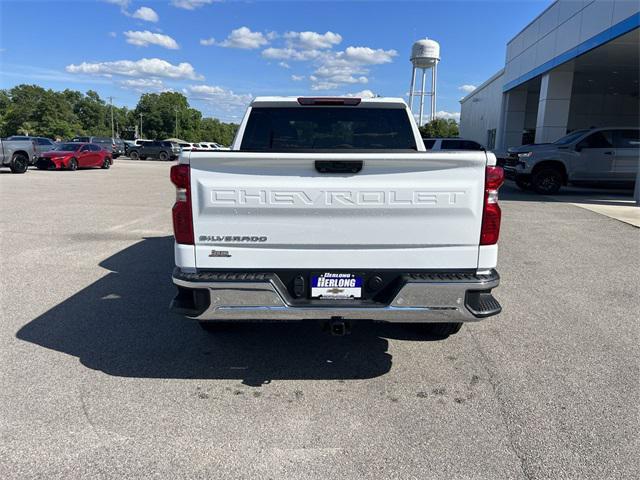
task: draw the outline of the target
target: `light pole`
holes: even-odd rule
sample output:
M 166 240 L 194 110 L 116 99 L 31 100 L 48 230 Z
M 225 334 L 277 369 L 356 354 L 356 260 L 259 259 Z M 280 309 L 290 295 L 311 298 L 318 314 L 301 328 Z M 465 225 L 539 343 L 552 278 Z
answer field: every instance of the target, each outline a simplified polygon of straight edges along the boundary
M 175 112 L 175 137 L 176 139 L 179 138 L 178 135 L 178 107 L 176 107 L 174 108 Z
M 115 138 L 114 117 L 113 108 L 113 97 L 111 96 L 109 96 L 110 103 L 111 109 L 111 128 L 112 138 Z
M 141 113 L 139 114 L 140 118 L 140 138 L 143 138 L 142 127 L 143 124 L 142 123 L 143 114 Z

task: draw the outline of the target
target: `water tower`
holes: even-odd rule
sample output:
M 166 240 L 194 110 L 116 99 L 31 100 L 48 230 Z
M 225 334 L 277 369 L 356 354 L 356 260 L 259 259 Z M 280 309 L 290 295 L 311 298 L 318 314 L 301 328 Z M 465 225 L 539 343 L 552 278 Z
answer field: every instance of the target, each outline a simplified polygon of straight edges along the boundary
M 424 96 L 430 97 L 431 103 L 431 108 L 429 120 L 434 120 L 436 112 L 436 94 L 437 72 L 437 65 L 440 60 L 440 47 L 439 42 L 426 38 L 417 41 L 412 45 L 411 61 L 413 65 L 411 83 L 409 94 L 409 107 L 413 114 L 413 102 L 414 96 L 419 96 L 419 118 L 418 125 L 423 125 Z M 419 69 L 422 73 L 422 85 L 419 91 L 415 91 L 416 73 Z M 427 70 L 431 70 L 431 86 L 430 91 L 426 91 L 426 80 Z

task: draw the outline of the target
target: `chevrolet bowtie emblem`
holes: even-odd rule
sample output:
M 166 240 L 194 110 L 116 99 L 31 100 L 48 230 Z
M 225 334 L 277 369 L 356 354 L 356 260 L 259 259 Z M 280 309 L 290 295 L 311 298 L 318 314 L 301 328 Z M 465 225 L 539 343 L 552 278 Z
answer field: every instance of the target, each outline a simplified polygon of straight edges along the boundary
M 334 288 L 326 291 L 328 292 L 326 293 L 337 294 L 344 292 L 344 289 L 336 288 Z

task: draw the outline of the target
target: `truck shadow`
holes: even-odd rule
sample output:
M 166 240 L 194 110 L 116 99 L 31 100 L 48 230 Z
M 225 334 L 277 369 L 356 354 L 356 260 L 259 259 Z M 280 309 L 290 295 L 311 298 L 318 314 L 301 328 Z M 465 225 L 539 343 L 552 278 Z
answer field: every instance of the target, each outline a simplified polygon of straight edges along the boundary
M 333 337 L 322 331 L 318 323 L 244 324 L 222 333 L 212 334 L 202 331 L 196 323 L 169 312 L 168 305 L 175 292 L 170 278 L 173 256 L 173 237 L 157 237 L 146 239 L 119 252 L 100 263 L 110 273 L 25 325 L 16 334 L 19 339 L 77 357 L 84 366 L 115 376 L 153 378 L 216 379 L 238 379 L 247 385 L 258 386 L 275 379 L 361 379 L 372 378 L 388 373 L 392 364 L 387 338 L 401 338 L 407 340 L 426 340 L 418 332 L 401 326 L 369 323 L 358 324 L 349 336 Z

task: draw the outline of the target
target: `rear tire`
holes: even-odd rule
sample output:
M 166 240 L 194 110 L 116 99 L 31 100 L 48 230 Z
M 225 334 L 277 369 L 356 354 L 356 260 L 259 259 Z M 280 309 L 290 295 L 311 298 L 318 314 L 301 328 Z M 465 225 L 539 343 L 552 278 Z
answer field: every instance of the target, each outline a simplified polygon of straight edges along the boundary
M 532 187 L 535 192 L 541 194 L 548 195 L 557 193 L 560 189 L 563 183 L 564 178 L 562 173 L 558 168 L 548 167 L 542 167 L 541 169 L 533 173 L 531 181 Z
M 442 339 L 446 338 L 460 331 L 463 323 L 455 323 L 452 322 L 448 323 L 429 323 L 420 325 L 421 331 L 431 337 Z
M 105 157 L 105 158 L 101 167 L 103 169 L 109 169 L 111 165 L 111 160 L 109 157 Z
M 16 153 L 11 160 L 10 169 L 12 173 L 21 174 L 25 173 L 28 169 L 29 165 L 29 160 L 24 154 Z
M 165 152 L 163 151 L 159 153 L 159 160 L 164 161 L 170 160 L 169 159 L 169 155 Z
M 78 164 L 76 159 L 74 158 L 72 158 L 69 162 L 68 170 L 72 171 L 76 171 L 78 168 Z

